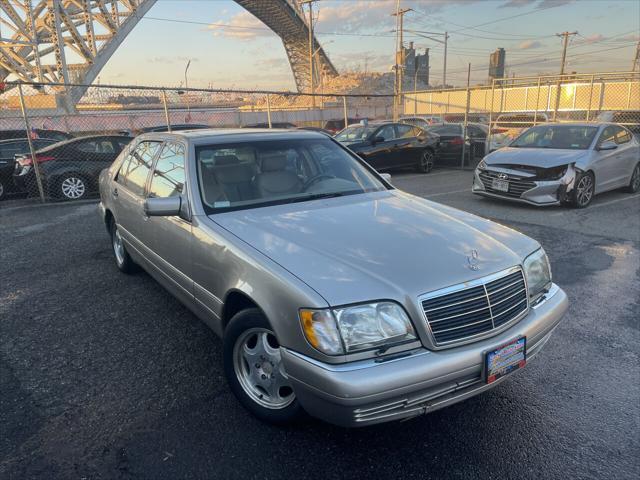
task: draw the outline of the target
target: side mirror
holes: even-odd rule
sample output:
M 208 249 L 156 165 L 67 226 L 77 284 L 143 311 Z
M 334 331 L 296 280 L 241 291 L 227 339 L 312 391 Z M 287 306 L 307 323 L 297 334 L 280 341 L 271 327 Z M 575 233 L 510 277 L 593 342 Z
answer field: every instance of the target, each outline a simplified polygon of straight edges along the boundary
M 390 174 L 388 173 L 379 173 L 380 177 L 382 177 L 386 182 L 391 183 L 391 178 L 392 178 Z
M 380 143 L 384 142 L 385 140 L 386 139 L 382 136 L 377 136 L 373 138 L 372 141 L 373 144 Z
M 597 150 L 602 151 L 610 150 L 614 150 L 618 147 L 616 143 L 612 141 L 606 141 L 604 142 L 598 146 Z
M 144 211 L 147 216 L 179 216 L 181 212 L 181 196 L 171 196 L 173 197 L 161 198 L 150 197 L 146 199 L 144 203 Z

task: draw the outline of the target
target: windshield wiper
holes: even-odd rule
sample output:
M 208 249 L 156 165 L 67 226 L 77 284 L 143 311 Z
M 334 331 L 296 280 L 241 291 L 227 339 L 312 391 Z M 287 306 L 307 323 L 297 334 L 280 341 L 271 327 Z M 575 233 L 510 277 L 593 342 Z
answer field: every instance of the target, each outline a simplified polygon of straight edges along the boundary
M 349 195 L 360 192 L 356 191 L 344 191 L 342 192 L 327 192 L 311 194 L 292 198 L 285 202 L 288 203 L 293 203 L 306 201 L 311 200 L 340 197 L 347 195 Z

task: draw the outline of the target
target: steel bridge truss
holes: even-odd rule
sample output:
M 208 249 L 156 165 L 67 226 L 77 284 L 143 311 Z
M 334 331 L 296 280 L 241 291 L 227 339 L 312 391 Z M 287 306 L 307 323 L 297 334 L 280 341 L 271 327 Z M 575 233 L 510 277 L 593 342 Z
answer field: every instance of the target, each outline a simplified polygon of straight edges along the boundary
M 104 66 L 126 37 L 157 0 L 0 0 L 0 79 L 4 80 L 8 78 L 44 84 L 52 83 L 91 84 Z M 234 0 L 259 19 L 281 38 L 290 63 L 298 91 L 302 92 L 310 90 L 309 29 L 302 10 L 295 0 Z M 314 39 L 314 83 L 318 83 L 320 75 L 335 76 L 337 71 L 319 44 Z M 76 87 L 69 90 L 71 103 L 76 104 L 87 88 Z

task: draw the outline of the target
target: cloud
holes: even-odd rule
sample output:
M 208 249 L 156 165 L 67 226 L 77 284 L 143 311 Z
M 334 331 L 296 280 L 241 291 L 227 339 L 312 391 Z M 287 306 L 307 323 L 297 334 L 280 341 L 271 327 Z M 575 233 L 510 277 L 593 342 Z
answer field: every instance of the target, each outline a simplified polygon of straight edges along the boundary
M 605 40 L 606 38 L 604 35 L 600 34 L 594 34 L 583 38 L 584 43 L 590 44 L 592 43 L 596 43 Z
M 228 22 L 218 21 L 206 28 L 212 31 L 215 36 L 221 36 L 243 40 L 251 40 L 257 37 L 266 37 L 275 35 L 272 31 L 257 18 L 247 11 L 243 11 L 233 16 Z M 219 25 L 225 25 L 224 27 Z
M 500 5 L 500 8 L 520 8 L 530 6 L 535 6 L 539 9 L 544 9 L 553 7 L 557 7 L 575 2 L 575 0 L 507 0 L 504 4 Z
M 395 17 L 391 16 L 396 7 L 396 0 L 354 0 L 343 2 L 328 0 L 316 5 L 317 22 L 315 27 L 319 33 L 325 32 L 379 32 L 386 31 L 391 32 L 395 27 Z M 217 21 L 206 27 L 216 35 L 244 40 L 251 40 L 261 37 L 267 37 L 276 35 L 257 18 L 247 11 L 243 11 L 233 16 L 229 21 Z M 427 2 L 423 0 L 405 0 L 402 5 L 405 8 L 413 8 L 417 13 L 430 14 L 456 4 L 465 5 L 481 0 L 431 0 Z
M 543 46 L 542 43 L 536 40 L 528 40 L 519 44 L 518 48 L 522 50 L 526 50 L 535 49 L 539 48 Z
M 194 58 L 183 56 L 156 56 L 147 58 L 147 62 L 152 63 L 168 64 L 181 63 L 185 63 L 189 61 L 193 63 L 199 61 L 199 58 Z

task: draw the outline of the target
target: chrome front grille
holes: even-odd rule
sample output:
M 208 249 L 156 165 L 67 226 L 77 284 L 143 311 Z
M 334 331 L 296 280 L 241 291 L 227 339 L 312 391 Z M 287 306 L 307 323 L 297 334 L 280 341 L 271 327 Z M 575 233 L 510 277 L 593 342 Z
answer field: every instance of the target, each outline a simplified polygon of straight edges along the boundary
M 499 172 L 496 172 L 488 170 L 483 170 L 479 172 L 479 176 L 483 184 L 486 191 L 494 194 L 517 198 L 520 198 L 523 193 L 535 187 L 536 183 L 532 181 L 516 177 L 512 175 L 508 175 L 507 181 L 509 182 L 509 191 L 507 192 L 500 191 L 492 189 L 492 182 L 494 179 L 498 179 Z
M 518 266 L 473 282 L 426 294 L 421 300 L 423 310 L 436 344 L 444 345 L 485 334 L 501 327 L 521 317 L 528 310 L 528 300 L 525 282 L 522 271 Z

